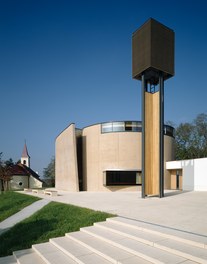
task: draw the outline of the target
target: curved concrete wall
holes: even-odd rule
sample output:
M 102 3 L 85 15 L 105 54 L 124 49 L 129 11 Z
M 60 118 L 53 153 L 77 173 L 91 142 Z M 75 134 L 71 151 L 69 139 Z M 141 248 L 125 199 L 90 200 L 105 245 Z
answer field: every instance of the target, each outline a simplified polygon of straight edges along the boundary
M 55 169 L 56 181 L 55 186 L 58 190 L 59 189 L 70 191 L 79 191 L 78 174 L 77 162 L 77 158 L 76 139 L 75 126 L 76 125 L 72 124 L 64 130 L 56 139 L 56 155 L 55 162 L 56 160 Z
M 97 124 L 83 129 L 83 169 L 83 174 L 84 190 L 91 191 L 103 191 L 115 189 L 123 189 L 123 187 L 107 187 L 103 185 L 103 171 L 112 169 L 127 170 L 141 170 L 141 133 L 131 132 L 125 132 L 101 133 L 101 125 Z M 127 187 L 127 189 L 137 189 L 137 186 L 133 186 L 131 187 Z M 134 145 L 136 141 L 136 146 Z
M 56 139 L 56 188 L 71 191 L 79 191 L 79 179 L 83 184 L 81 189 L 85 191 L 116 191 L 121 190 L 132 191 L 141 189 L 141 186 L 104 186 L 104 171 L 117 170 L 129 171 L 133 170 L 137 171 L 141 171 L 142 157 L 141 147 L 142 143 L 142 132 L 132 132 L 132 131 L 101 133 L 101 124 L 93 125 L 82 129 L 82 135 L 80 135 L 80 130 L 76 133 L 75 125 L 72 124 L 62 132 Z M 164 161 L 169 161 L 174 159 L 174 151 L 173 147 L 174 143 L 174 138 L 170 136 L 164 136 Z M 81 136 L 82 140 L 82 147 L 79 158 L 77 158 L 77 136 Z M 165 169 L 165 188 L 167 188 L 170 177 Z M 80 171 L 80 162 L 79 165 L 79 176 L 78 173 L 78 160 L 82 161 Z
M 142 136 L 141 132 L 119 132 L 101 133 L 101 124 L 97 124 L 83 129 L 83 174 L 84 190 L 90 191 L 125 190 L 136 190 L 140 189 L 140 186 L 103 186 L 103 171 L 116 169 L 117 170 L 141 170 L 141 152 Z M 165 151 L 164 161 L 171 160 L 174 158 L 173 141 L 175 140 L 169 136 L 164 136 L 164 153 Z M 167 171 L 165 169 L 165 176 L 167 181 L 165 187 L 169 186 L 168 185 Z

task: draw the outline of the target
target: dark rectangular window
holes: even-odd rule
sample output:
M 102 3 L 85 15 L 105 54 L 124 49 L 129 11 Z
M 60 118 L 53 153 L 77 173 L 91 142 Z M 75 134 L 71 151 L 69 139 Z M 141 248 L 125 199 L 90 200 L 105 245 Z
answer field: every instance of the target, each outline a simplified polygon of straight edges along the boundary
M 105 174 L 105 183 L 103 183 L 107 186 L 120 185 L 141 185 L 141 172 L 135 171 L 106 171 Z

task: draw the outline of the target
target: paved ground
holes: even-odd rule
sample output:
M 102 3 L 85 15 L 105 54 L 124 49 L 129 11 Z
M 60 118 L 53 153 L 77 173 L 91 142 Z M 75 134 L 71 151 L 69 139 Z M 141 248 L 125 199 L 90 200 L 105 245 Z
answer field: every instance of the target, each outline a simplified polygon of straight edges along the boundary
M 160 199 L 155 197 L 151 198 L 141 199 L 141 192 L 87 192 L 71 193 L 63 191 L 58 191 L 58 197 L 52 197 L 41 194 L 32 194 L 32 195 L 55 201 L 65 203 L 72 204 L 97 210 L 104 211 L 116 214 L 120 216 L 142 221 L 173 228 L 185 231 L 207 236 L 207 192 L 186 192 L 172 191 L 166 193 L 164 198 Z
M 5 220 L 1 222 L 0 223 L 0 235 L 7 230 L 17 223 L 23 220 L 31 215 L 42 208 L 43 207 L 50 202 L 49 200 L 45 199 L 32 203 L 34 204 L 31 205 L 26 207 L 19 212 L 13 215 Z

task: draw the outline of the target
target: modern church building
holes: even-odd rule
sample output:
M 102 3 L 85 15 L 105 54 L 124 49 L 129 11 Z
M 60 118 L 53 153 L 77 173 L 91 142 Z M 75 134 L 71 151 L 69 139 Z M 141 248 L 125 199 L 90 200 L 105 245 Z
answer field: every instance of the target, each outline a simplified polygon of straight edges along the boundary
M 62 132 L 56 138 L 56 189 L 79 192 L 80 191 L 128 191 L 141 190 L 142 158 L 142 123 L 139 121 L 120 121 L 118 122 L 108 122 L 91 125 L 81 129 L 76 128 L 75 124 L 71 124 Z M 165 124 L 164 129 L 164 164 L 168 161 L 174 160 L 174 128 Z M 171 176 L 169 171 L 164 168 L 164 177 L 165 189 L 171 189 Z
M 174 76 L 174 31 L 154 19 L 151 18 L 132 34 L 132 78 L 141 81 L 142 95 L 142 122 L 138 121 L 130 121 L 110 122 L 91 125 L 82 129 L 77 129 L 74 124 L 69 125 L 56 139 L 56 188 L 69 191 L 123 191 L 142 190 L 142 197 L 155 195 L 161 198 L 164 196 L 164 189 L 197 190 L 207 190 L 207 178 L 205 173 L 207 169 L 207 158 L 203 159 L 180 161 L 174 161 L 175 157 L 174 150 L 174 128 L 164 124 L 164 82 L 168 79 Z

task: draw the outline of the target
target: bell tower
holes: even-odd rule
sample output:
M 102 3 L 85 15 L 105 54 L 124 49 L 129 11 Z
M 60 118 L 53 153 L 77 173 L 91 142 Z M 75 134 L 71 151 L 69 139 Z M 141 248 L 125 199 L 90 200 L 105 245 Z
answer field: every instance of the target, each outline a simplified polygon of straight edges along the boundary
M 132 40 L 132 77 L 137 80 L 140 80 L 142 84 L 142 198 L 153 195 L 161 197 L 160 198 L 164 196 L 164 81 L 170 78 L 174 75 L 174 31 L 155 20 L 151 18 L 137 30 L 133 33 Z
M 28 153 L 26 142 L 25 141 L 24 147 L 22 153 L 21 160 L 21 164 L 26 165 L 24 166 L 30 167 L 30 157 Z

